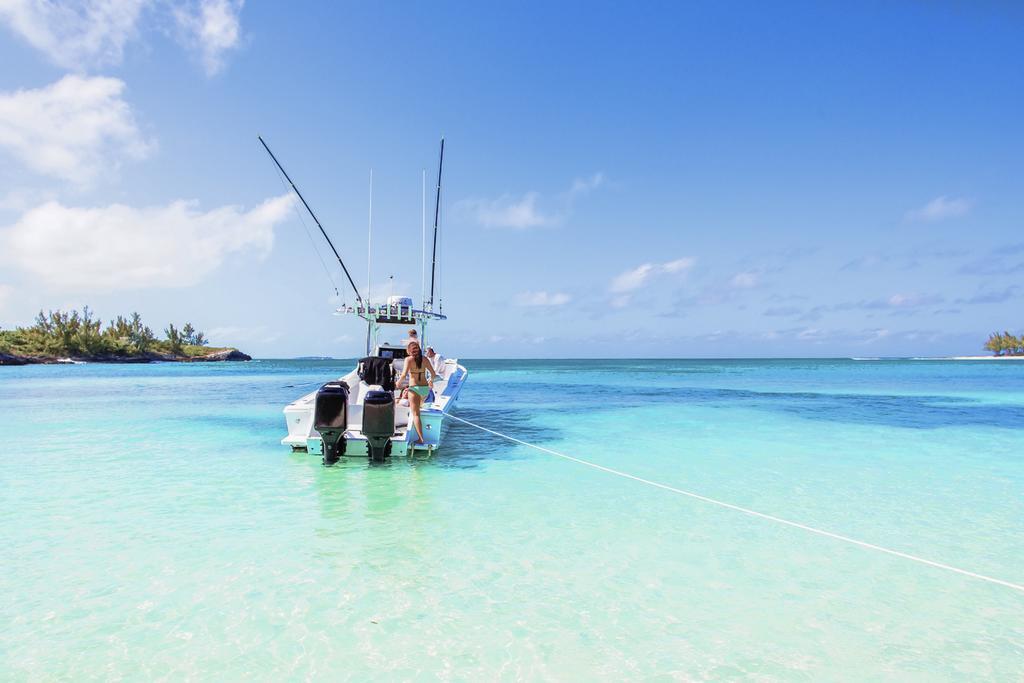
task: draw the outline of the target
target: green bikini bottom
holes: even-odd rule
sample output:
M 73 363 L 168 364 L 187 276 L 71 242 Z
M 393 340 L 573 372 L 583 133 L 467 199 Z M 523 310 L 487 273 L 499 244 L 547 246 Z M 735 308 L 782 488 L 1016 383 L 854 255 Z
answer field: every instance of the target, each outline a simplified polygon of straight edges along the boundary
M 426 398 L 430 392 L 430 386 L 421 385 L 409 386 L 410 391 L 414 392 L 422 398 Z

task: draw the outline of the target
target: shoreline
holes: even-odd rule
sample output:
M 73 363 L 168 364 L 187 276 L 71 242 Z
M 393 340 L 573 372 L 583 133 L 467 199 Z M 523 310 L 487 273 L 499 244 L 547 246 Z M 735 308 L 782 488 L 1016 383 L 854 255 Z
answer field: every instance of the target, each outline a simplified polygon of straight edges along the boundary
M 1024 361 L 1024 355 L 1017 355 L 995 356 L 992 355 L 988 356 L 956 356 L 942 359 L 945 360 L 984 360 L 1007 361 Z
M 62 357 L 50 356 L 39 356 L 23 355 L 0 352 L 0 366 L 49 365 L 87 364 L 95 363 L 110 364 L 130 364 L 164 362 L 214 362 L 251 361 L 252 357 L 234 348 L 226 348 L 200 356 L 190 356 L 156 353 L 147 353 L 134 356 L 111 356 L 107 355 Z

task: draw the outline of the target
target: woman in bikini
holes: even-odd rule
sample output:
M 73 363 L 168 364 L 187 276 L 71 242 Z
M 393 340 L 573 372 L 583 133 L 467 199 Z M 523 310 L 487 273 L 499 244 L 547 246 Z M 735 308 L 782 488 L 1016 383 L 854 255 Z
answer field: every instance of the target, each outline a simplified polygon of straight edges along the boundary
M 405 377 L 409 376 L 409 397 L 414 426 L 419 437 L 415 445 L 421 445 L 425 443 L 421 426 L 420 411 L 422 403 L 430 393 L 436 374 L 435 370 L 429 360 L 422 355 L 421 347 L 417 341 L 410 341 L 407 346 L 407 354 L 402 372 L 395 385 L 400 386 Z M 428 381 L 427 375 L 428 371 L 430 376 Z

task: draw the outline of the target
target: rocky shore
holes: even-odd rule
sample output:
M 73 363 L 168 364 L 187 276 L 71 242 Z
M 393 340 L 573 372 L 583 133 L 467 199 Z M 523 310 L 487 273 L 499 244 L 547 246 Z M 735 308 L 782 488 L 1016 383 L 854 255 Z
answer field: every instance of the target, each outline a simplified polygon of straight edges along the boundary
M 35 364 L 103 363 L 139 363 L 162 362 L 205 362 L 248 361 L 252 360 L 251 356 L 233 348 L 212 350 L 209 354 L 194 356 L 177 355 L 154 352 L 149 352 L 128 356 L 97 355 L 91 356 L 58 357 L 50 356 L 24 356 L 0 352 L 0 366 L 11 366 Z

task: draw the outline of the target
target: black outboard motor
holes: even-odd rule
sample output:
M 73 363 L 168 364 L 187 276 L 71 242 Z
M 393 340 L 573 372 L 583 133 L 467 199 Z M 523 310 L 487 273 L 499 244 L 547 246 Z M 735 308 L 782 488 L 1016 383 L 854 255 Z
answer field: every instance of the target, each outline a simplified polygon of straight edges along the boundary
M 314 416 L 314 428 L 320 433 L 323 443 L 323 463 L 328 466 L 336 463 L 345 452 L 346 444 L 344 434 L 347 427 L 347 413 L 348 385 L 343 382 L 330 382 L 322 386 L 316 397 Z
M 362 432 L 367 440 L 368 455 L 371 461 L 382 462 L 390 455 L 392 446 L 391 439 L 395 430 L 395 418 L 394 397 L 391 391 L 371 390 L 365 394 L 363 405 L 362 420 Z

